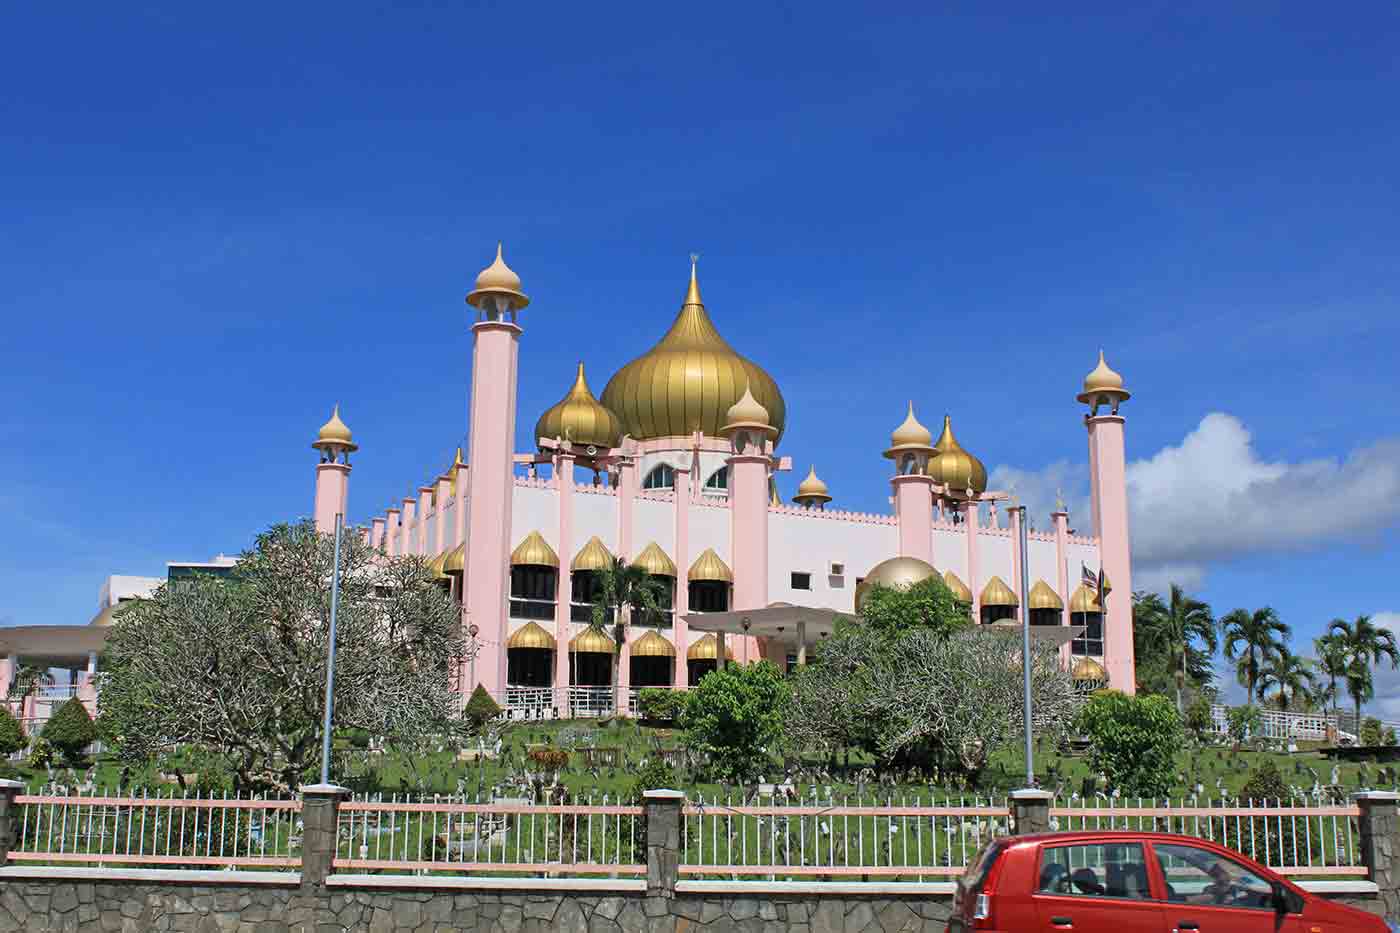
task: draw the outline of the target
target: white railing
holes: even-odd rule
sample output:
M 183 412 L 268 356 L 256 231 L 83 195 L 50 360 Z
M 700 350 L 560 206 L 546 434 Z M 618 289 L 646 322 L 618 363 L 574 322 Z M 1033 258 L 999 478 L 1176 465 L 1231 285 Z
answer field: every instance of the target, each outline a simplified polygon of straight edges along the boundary
M 1260 708 L 1260 729 L 1254 737 L 1285 740 L 1291 739 L 1326 740 L 1338 727 L 1337 717 L 1330 714 L 1290 712 Z M 1213 733 L 1228 735 L 1228 714 L 1230 708 L 1222 705 L 1213 705 L 1211 711 Z

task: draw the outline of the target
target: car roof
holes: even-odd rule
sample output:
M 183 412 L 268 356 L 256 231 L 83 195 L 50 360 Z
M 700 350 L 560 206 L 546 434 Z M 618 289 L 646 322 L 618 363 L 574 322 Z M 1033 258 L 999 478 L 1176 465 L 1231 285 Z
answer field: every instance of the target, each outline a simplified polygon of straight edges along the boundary
M 1031 834 L 1009 837 L 1009 841 L 1013 844 L 1048 842 L 1066 842 L 1080 840 L 1139 841 L 1143 840 L 1170 843 L 1201 844 L 1218 847 L 1218 843 L 1196 836 L 1149 831 L 1121 830 L 1072 830 Z

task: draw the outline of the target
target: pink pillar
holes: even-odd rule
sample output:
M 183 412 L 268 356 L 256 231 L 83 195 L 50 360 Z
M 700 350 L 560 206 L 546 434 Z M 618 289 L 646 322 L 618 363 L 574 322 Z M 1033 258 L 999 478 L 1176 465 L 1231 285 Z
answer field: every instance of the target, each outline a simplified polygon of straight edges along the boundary
M 418 546 L 418 536 L 417 501 L 412 497 L 405 497 L 402 501 L 402 520 L 400 536 L 400 553 L 407 555 L 415 555 L 419 553 Z
M 433 550 L 433 554 L 441 554 L 449 547 L 451 534 L 447 526 L 450 513 L 446 511 L 446 507 L 450 502 L 450 478 L 444 475 L 438 478 L 434 498 L 437 519 L 435 525 L 435 538 Z
M 386 513 L 385 548 L 387 556 L 397 556 L 403 553 L 401 537 L 402 527 L 400 519 L 400 510 L 396 508 L 389 508 Z
M 979 521 L 977 501 L 968 501 L 963 504 L 965 530 L 967 547 L 967 567 L 968 577 L 967 584 L 972 595 L 971 611 L 974 622 L 980 622 L 980 601 L 981 583 L 979 569 L 978 525 Z
M 674 560 L 677 566 L 677 575 L 675 599 L 675 625 L 676 667 L 673 676 L 673 686 L 684 687 L 688 685 L 687 653 L 688 649 L 688 624 L 680 617 L 688 612 L 688 572 L 692 562 L 688 537 L 688 522 L 690 501 L 689 470 L 676 469 L 674 508 Z M 636 481 L 635 463 L 628 474 L 622 474 L 622 482 L 630 484 L 635 493 Z
M 1067 522 L 1068 516 L 1065 511 L 1059 510 L 1051 514 L 1055 530 L 1057 576 L 1056 581 L 1057 591 L 1064 605 L 1062 612 L 1062 624 L 1067 627 L 1071 622 L 1069 609 L 1070 595 L 1068 584 L 1067 547 L 1068 527 Z M 1067 642 L 1060 650 L 1062 661 L 1067 664 L 1070 657 L 1070 647 Z
M 1091 500 L 1094 504 L 1095 529 L 1103 571 L 1112 585 L 1112 591 L 1105 599 L 1104 640 L 1105 660 L 1110 686 L 1127 694 L 1135 693 L 1135 667 L 1131 610 L 1132 586 L 1123 417 L 1109 414 L 1087 417 L 1091 470 Z
M 348 477 L 351 469 L 348 464 L 324 462 L 317 466 L 314 513 L 314 518 L 317 530 L 323 533 L 333 533 L 335 514 L 344 512 L 348 488 Z
M 731 511 L 731 551 L 734 577 L 733 610 L 765 608 L 768 603 L 768 512 L 769 504 L 768 471 L 770 459 L 764 451 L 768 445 L 765 441 L 761 446 L 753 443 L 746 453 L 732 455 L 727 461 L 729 468 L 729 503 Z M 752 638 L 744 636 L 741 640 L 741 662 L 746 664 L 750 662 Z
M 419 490 L 419 503 L 418 507 L 419 523 L 417 541 L 418 553 L 427 556 L 434 556 L 437 552 L 429 550 L 431 541 L 429 522 L 433 509 L 433 488 L 429 486 L 421 486 Z
M 383 546 L 385 538 L 385 520 L 381 517 L 377 517 L 371 520 L 370 538 L 369 541 L 371 548 L 379 548 Z
M 1022 583 L 1021 565 L 1022 557 L 1020 547 L 1020 532 L 1021 514 L 1018 509 L 1009 509 L 1008 514 L 1010 521 L 1010 538 L 1012 553 L 1012 579 L 1009 586 L 1017 595 L 1020 604 L 1018 611 L 1021 617 L 1028 623 L 1027 594 L 1021 591 Z
M 569 646 L 571 626 L 572 585 L 570 567 L 575 550 L 573 543 L 572 524 L 575 486 L 573 480 L 575 459 L 569 451 L 557 450 L 553 462 L 558 508 L 558 552 L 561 563 L 556 591 L 556 611 L 555 700 L 556 707 L 562 711 L 568 709 L 568 689 L 571 683 Z
M 474 345 L 470 407 L 469 474 L 471 511 L 468 517 L 465 568 L 465 604 L 468 622 L 479 626 L 482 651 L 475 668 L 486 690 L 502 700 L 506 677 L 507 601 L 513 494 L 513 453 L 516 410 L 519 325 L 502 320 L 483 320 L 473 324 Z
M 898 475 L 891 479 L 895 501 L 895 512 L 898 524 L 898 555 L 902 557 L 912 557 L 932 564 L 932 493 L 933 479 L 924 475 Z
M 15 674 L 16 663 L 12 656 L 7 655 L 0 659 L 0 701 L 8 700 L 10 688 Z
M 633 494 L 624 495 L 619 489 L 618 506 L 617 556 L 629 562 L 634 558 L 633 541 Z M 629 628 L 617 658 L 618 668 L 617 684 L 619 689 L 615 700 L 618 712 L 624 714 L 629 711 L 630 677 L 630 651 L 631 633 Z

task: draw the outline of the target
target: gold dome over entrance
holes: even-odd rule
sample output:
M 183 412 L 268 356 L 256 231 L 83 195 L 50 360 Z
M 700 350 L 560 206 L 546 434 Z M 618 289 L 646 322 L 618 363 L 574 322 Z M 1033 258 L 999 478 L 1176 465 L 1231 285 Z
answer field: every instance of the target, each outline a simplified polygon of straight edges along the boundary
M 584 366 L 580 360 L 573 386 L 560 402 L 551 407 L 540 418 L 535 427 L 536 438 L 561 439 L 571 442 L 577 449 L 577 454 L 589 456 L 586 448 L 593 447 L 605 452 L 616 446 L 622 433 L 621 420 L 595 398 L 586 380 Z
M 739 401 L 746 387 L 768 413 L 768 420 L 780 439 L 785 426 L 785 403 L 777 384 L 765 370 L 738 354 L 717 331 L 704 306 L 692 262 L 691 278 L 683 307 L 660 342 L 647 353 L 623 367 L 608 383 L 601 398 L 602 404 L 621 418 L 625 432 L 636 440 L 686 435 L 698 430 L 706 436 L 719 437 L 729 408 Z

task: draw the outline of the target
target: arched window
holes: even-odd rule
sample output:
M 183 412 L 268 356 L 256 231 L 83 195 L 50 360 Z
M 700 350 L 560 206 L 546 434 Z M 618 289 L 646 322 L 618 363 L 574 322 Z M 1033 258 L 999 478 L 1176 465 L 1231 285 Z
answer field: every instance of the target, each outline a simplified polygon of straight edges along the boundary
M 713 494 L 727 493 L 728 483 L 728 467 L 724 466 L 714 471 L 705 482 L 704 487 L 705 492 Z
M 653 468 L 645 477 L 642 484 L 643 489 L 674 489 L 675 474 L 674 469 L 669 465 L 662 463 Z

